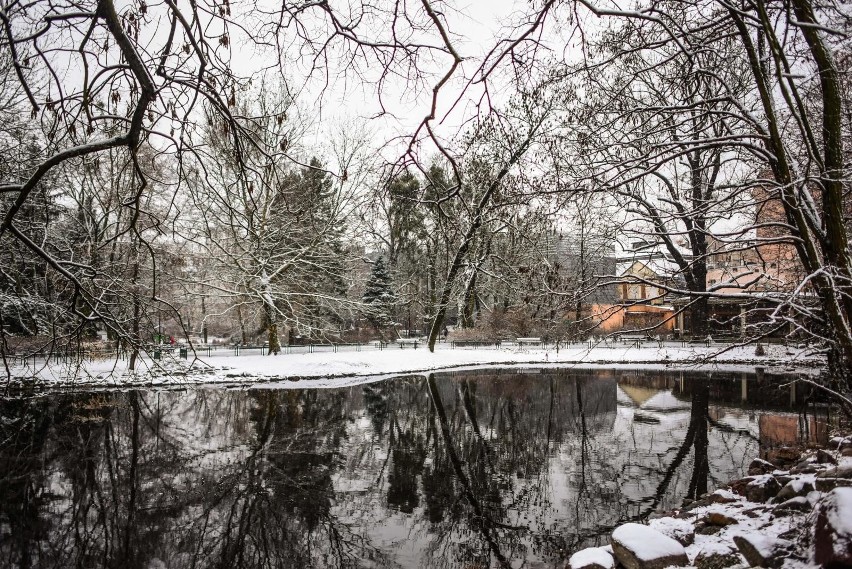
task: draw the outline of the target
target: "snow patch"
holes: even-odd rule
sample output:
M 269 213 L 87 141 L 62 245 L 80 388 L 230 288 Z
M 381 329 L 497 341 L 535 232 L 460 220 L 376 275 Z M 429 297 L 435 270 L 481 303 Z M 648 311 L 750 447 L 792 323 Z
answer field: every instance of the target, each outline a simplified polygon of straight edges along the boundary
M 584 549 L 572 555 L 569 559 L 569 565 L 570 569 L 579 569 L 593 565 L 598 565 L 602 567 L 610 569 L 614 567 L 615 563 L 612 554 L 603 548 L 596 547 Z
M 648 526 L 634 523 L 627 523 L 617 528 L 612 534 L 612 540 L 622 544 L 628 549 L 641 561 L 647 562 L 665 557 L 682 555 L 684 551 L 683 546 L 672 538 Z

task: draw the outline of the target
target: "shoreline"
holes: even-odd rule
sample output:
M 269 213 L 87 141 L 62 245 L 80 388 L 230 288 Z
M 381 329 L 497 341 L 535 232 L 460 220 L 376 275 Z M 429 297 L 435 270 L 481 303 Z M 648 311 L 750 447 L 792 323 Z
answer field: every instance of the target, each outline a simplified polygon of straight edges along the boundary
M 758 370 L 775 375 L 819 375 L 825 366 L 822 359 L 782 350 L 776 346 L 773 354 L 767 350 L 767 356 L 755 357 L 752 350 L 738 349 L 740 353 L 726 358 L 714 358 L 711 349 L 692 348 L 684 349 L 622 349 L 562 350 L 561 357 L 547 350 L 479 350 L 475 349 L 439 350 L 433 353 L 423 350 L 387 350 L 383 351 L 297 354 L 270 356 L 244 355 L 181 360 L 173 358 L 157 361 L 142 357 L 139 369 L 133 372 L 126 370 L 126 361 L 116 359 L 88 361 L 72 364 L 29 365 L 12 368 L 6 387 L 16 390 L 156 388 L 277 386 L 283 389 L 332 388 L 375 382 L 401 376 L 501 368 L 520 369 L 527 367 L 538 369 L 634 369 L 701 372 L 708 371 L 754 373 Z
M 693 500 L 685 499 L 682 507 L 650 518 L 644 522 L 623 524 L 612 531 L 609 545 L 580 549 L 570 557 L 567 569 L 590 569 L 688 567 L 707 569 L 762 567 L 813 569 L 824 566 L 839 567 L 852 565 L 852 435 L 834 436 L 826 446 L 810 444 L 804 447 L 781 447 L 767 452 L 767 460 L 755 458 L 749 466 L 748 475 Z

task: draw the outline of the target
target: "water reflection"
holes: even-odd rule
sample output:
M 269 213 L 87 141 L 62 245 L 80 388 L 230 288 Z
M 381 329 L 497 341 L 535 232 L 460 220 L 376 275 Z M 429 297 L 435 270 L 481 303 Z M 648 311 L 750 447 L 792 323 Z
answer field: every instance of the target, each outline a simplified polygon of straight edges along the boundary
M 789 393 L 759 388 L 755 377 L 625 371 L 494 370 L 407 378 L 336 390 L 199 390 L 78 393 L 0 400 L 0 565 L 14 567 L 514 567 L 557 566 L 581 546 L 602 542 L 611 527 L 675 505 L 743 473 L 749 460 L 766 444 L 819 431 L 812 416 L 803 422 L 791 410 Z M 808 399 L 804 392 L 793 399 L 797 405 Z M 780 382 L 766 375 L 766 386 Z

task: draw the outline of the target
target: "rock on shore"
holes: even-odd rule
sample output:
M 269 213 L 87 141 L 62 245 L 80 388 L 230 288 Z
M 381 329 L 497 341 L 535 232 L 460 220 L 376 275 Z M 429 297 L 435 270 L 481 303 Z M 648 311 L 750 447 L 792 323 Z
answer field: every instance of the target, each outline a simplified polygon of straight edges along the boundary
M 810 569 L 852 567 L 852 455 L 852 437 L 833 438 L 828 448 L 798 452 L 785 448 L 771 456 L 776 462 L 759 459 L 750 464 L 749 476 L 732 482 L 727 487 L 685 503 L 683 508 L 649 521 L 647 525 L 628 523 L 616 527 L 610 538 L 611 546 L 584 549 L 571 555 L 568 569 L 610 569 L 617 566 L 632 569 L 662 569 L 666 567 L 695 567 L 699 569 L 714 569 L 756 567 L 774 567 Z

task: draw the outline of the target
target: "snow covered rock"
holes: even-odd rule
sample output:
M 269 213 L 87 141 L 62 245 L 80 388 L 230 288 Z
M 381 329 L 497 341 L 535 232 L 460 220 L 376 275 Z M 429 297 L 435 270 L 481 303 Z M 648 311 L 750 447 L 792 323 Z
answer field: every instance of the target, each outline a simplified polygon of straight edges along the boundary
M 775 499 L 777 503 L 783 502 L 799 496 L 805 496 L 815 490 L 814 485 L 809 481 L 798 478 L 789 481 L 778 493 Z
M 817 463 L 822 464 L 831 464 L 835 465 L 838 463 L 836 458 L 830 453 L 822 449 L 818 449 L 816 455 L 816 459 Z
M 661 569 L 672 566 L 680 567 L 689 565 L 689 560 L 683 546 L 675 540 L 652 528 L 644 525 L 633 523 L 627 523 L 614 530 L 611 536 L 611 544 L 616 558 L 627 569 Z
M 769 536 L 754 533 L 734 536 L 734 542 L 741 553 L 748 563 L 750 567 L 780 567 L 783 563 L 785 555 L 789 546 L 789 542 Z
M 765 502 L 775 497 L 781 489 L 781 485 L 775 477 L 767 474 L 747 477 L 731 483 L 731 490 L 736 493 L 745 496 L 749 501 L 756 502 Z
M 719 489 L 708 495 L 707 500 L 710 503 L 724 504 L 738 502 L 736 501 L 742 500 L 736 494 L 730 491 L 722 489 Z
M 680 519 L 669 517 L 663 517 L 649 521 L 649 527 L 665 535 L 674 539 L 683 546 L 689 546 L 695 541 L 695 528 L 692 523 L 684 519 Z
M 816 489 L 820 491 L 827 492 L 838 487 L 848 487 L 852 486 L 852 466 L 845 464 L 834 468 L 830 468 L 819 473 L 816 478 Z
M 807 512 L 811 510 L 812 506 L 809 500 L 803 496 L 797 496 L 781 503 L 773 509 L 773 514 L 776 516 L 780 516 L 791 515 L 796 512 Z
M 815 561 L 828 569 L 852 566 L 852 488 L 842 487 L 830 491 L 817 506 L 817 514 L 814 535 Z
M 755 475 L 766 474 L 770 474 L 778 468 L 771 463 L 765 460 L 759 458 L 755 458 L 750 464 L 748 468 L 748 474 L 752 476 Z
M 806 474 L 818 472 L 819 470 L 815 464 L 809 460 L 803 460 L 797 464 L 797 465 L 790 469 L 790 474 Z
M 718 547 L 712 547 L 701 551 L 696 557 L 692 564 L 698 569 L 722 569 L 742 563 L 742 558 L 736 549 L 728 546 L 720 546 Z
M 598 547 L 594 547 L 581 550 L 573 554 L 569 559 L 569 569 L 613 569 L 615 566 L 615 561 L 611 553 L 604 548 Z

